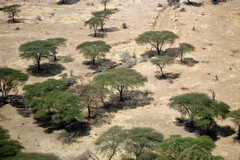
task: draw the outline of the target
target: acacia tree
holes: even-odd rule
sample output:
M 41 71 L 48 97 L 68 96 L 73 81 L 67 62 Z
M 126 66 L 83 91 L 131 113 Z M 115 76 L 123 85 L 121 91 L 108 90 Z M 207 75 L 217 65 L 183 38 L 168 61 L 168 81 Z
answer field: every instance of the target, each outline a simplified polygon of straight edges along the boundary
M 163 141 L 164 142 L 159 143 L 155 150 L 159 155 L 160 156 L 156 159 L 159 160 L 165 159 L 168 160 L 174 159 L 181 160 L 191 159 L 206 160 L 213 160 L 211 159 L 218 160 L 223 160 L 223 158 L 219 156 L 213 156 L 212 153 L 211 153 L 216 146 L 210 137 L 206 136 L 202 136 L 197 138 L 187 137 L 183 138 L 179 135 L 173 135 L 168 138 Z
M 110 51 L 111 47 L 111 46 L 107 44 L 103 41 L 99 40 L 100 41 L 87 41 L 80 44 L 75 48 L 81 52 L 79 53 L 82 53 L 86 58 L 90 58 L 92 62 L 93 65 L 95 65 L 95 62 L 96 58 L 103 57 L 105 57 L 105 53 Z
M 122 144 L 125 139 L 125 133 L 121 126 L 114 126 L 110 128 L 110 129 L 99 136 L 95 143 L 98 147 L 98 149 L 100 152 L 101 153 L 107 154 L 108 158 L 109 156 L 108 160 L 111 160 L 115 154 L 121 150 L 121 148 Z
M 13 19 L 11 19 L 14 24 L 16 22 L 15 17 L 16 16 L 17 16 L 19 12 L 20 14 L 20 9 L 17 9 L 21 6 L 18 4 L 12 4 L 14 5 L 4 6 L 3 8 L 3 12 L 5 12 L 9 14 L 9 16 Z
M 52 51 L 56 50 L 56 46 L 55 44 L 50 42 L 46 40 L 35 40 L 37 41 L 33 41 L 25 43 L 21 45 L 20 44 L 19 51 L 21 52 L 20 57 L 24 59 L 32 59 L 36 61 L 37 62 L 38 70 L 41 70 L 40 63 L 42 59 L 51 57 L 52 55 Z
M 93 16 L 98 19 L 100 23 L 101 31 L 105 30 L 104 29 L 104 25 L 107 20 L 108 20 L 111 15 L 115 13 L 113 10 L 107 9 L 105 10 L 93 12 L 92 13 Z
M 81 113 L 82 107 L 80 99 L 80 97 L 71 93 L 66 92 L 57 90 L 56 90 L 49 92 L 46 96 L 44 100 L 44 105 L 52 108 L 52 120 L 53 118 L 54 122 L 59 123 L 63 125 L 67 124 L 76 118 L 81 118 L 82 114 Z
M 7 98 L 11 90 L 15 89 L 25 83 L 28 79 L 28 75 L 21 72 L 21 71 L 5 67 L 0 67 L 0 92 L 2 93 L 2 97 L 3 103 L 5 103 L 7 102 Z
M 101 23 L 99 18 L 95 17 L 91 17 L 89 20 L 85 21 L 84 26 L 87 26 L 88 25 L 90 29 L 93 29 L 94 33 L 94 37 L 98 36 L 97 35 L 97 31 L 98 25 L 99 27 Z
M 231 111 L 228 115 L 228 117 L 230 117 L 233 122 L 234 122 L 237 127 L 238 125 L 238 130 L 237 139 L 240 140 L 240 109 L 235 110 Z
M 57 50 L 59 46 L 64 46 L 66 43 L 67 39 L 63 38 L 50 38 L 46 40 L 55 45 L 55 48 L 53 47 L 52 53 L 54 57 L 54 60 L 57 60 L 56 54 L 58 54 Z
M 23 89 L 25 91 L 24 96 L 23 94 L 26 104 L 25 102 L 26 107 L 33 109 L 36 113 L 36 117 L 40 118 L 41 119 L 51 119 L 52 114 L 53 110 L 52 105 L 47 105 L 46 100 L 46 98 L 50 92 L 57 90 L 61 91 L 65 91 L 67 88 L 67 83 L 61 80 L 51 79 L 49 79 L 41 83 L 36 83 L 24 86 Z
M 163 68 L 167 65 L 169 65 L 173 63 L 174 61 L 174 57 L 166 56 L 159 56 L 156 58 L 154 58 L 150 60 L 152 64 L 157 65 L 159 68 L 162 75 L 162 77 L 164 77 Z
M 140 73 L 132 69 L 120 67 L 121 68 L 117 68 L 111 69 L 104 73 L 98 75 L 93 78 L 93 83 L 95 83 L 101 85 L 105 87 L 108 86 L 112 88 L 117 90 L 119 93 L 120 102 L 121 101 L 123 101 L 123 92 L 124 90 L 128 90 L 130 88 L 141 86 L 143 86 L 146 81 L 147 83 L 147 78 L 145 77 Z
M 185 53 L 192 52 L 196 49 L 195 48 L 192 44 L 186 43 L 181 43 L 179 44 L 180 52 L 180 60 L 182 63 L 183 59 L 183 54 Z
M 126 135 L 125 146 L 124 148 L 126 152 L 130 155 L 134 155 L 136 160 L 139 160 L 144 154 L 153 152 L 153 151 L 157 145 L 159 143 L 163 141 L 163 134 L 162 134 L 151 128 L 145 127 L 147 128 L 138 127 L 133 128 L 128 130 L 126 130 Z
M 172 108 L 181 112 L 181 114 L 186 115 L 188 116 L 192 126 L 195 121 L 198 126 L 206 128 L 206 129 L 208 133 L 210 129 L 215 123 L 216 125 L 215 118 L 220 118 L 225 119 L 227 114 L 229 113 L 229 108 L 231 107 L 225 103 L 221 102 L 217 102 L 209 98 L 206 94 L 200 93 L 188 93 L 181 95 L 170 98 L 170 103 L 168 104 L 170 108 Z
M 179 38 L 178 37 L 176 34 L 170 31 L 165 31 L 166 30 L 162 31 L 150 31 L 144 32 L 144 33 L 140 35 L 135 39 L 136 43 L 140 45 L 149 44 L 157 50 L 157 54 L 160 55 L 162 48 L 163 44 L 166 43 L 174 43 L 175 39 Z
M 104 5 L 104 9 L 106 12 L 106 7 L 108 2 L 110 2 L 110 0 L 101 0 L 100 3 Z
M 77 86 L 73 89 L 72 90 L 81 97 L 81 99 L 82 105 L 88 109 L 88 118 L 91 118 L 91 112 L 93 108 L 98 106 L 98 105 L 102 103 L 102 101 L 104 98 L 106 93 L 105 90 L 98 85 L 90 83 L 90 84 L 83 85 L 79 85 Z

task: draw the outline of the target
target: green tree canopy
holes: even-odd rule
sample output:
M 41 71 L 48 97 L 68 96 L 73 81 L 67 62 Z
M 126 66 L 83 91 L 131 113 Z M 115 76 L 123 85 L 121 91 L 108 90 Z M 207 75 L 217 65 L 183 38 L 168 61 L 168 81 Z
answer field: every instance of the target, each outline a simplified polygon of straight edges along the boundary
M 141 159 L 141 156 L 145 154 L 146 153 L 153 152 L 153 151 L 157 145 L 159 143 L 163 141 L 163 135 L 155 130 L 151 128 L 145 127 L 147 128 L 138 127 L 133 128 L 128 130 L 126 130 L 125 150 L 130 156 L 133 155 L 134 155 L 136 160 Z
M 173 160 L 171 159 L 180 160 L 192 159 L 201 160 L 210 160 L 214 159 L 219 160 L 223 160 L 223 158 L 217 156 L 213 156 L 211 152 L 216 146 L 209 136 L 203 136 L 196 138 L 187 137 L 183 138 L 179 135 L 173 135 L 166 139 L 157 146 L 156 149 L 157 152 L 160 156 L 156 159 L 161 160 Z
M 175 39 L 179 38 L 178 37 L 176 34 L 170 31 L 147 31 L 137 37 L 135 40 L 137 44 L 141 45 L 148 44 L 152 45 L 157 51 L 157 54 L 160 55 L 162 48 L 163 44 L 166 43 L 174 43 Z
M 120 101 L 123 101 L 123 92 L 124 90 L 128 90 L 130 88 L 141 86 L 143 86 L 146 81 L 147 83 L 147 78 L 145 77 L 140 73 L 132 69 L 126 68 L 124 68 L 120 67 L 122 68 L 117 68 L 111 69 L 104 73 L 98 75 L 94 77 L 93 82 L 94 83 L 104 86 L 108 86 L 118 91 L 120 95 Z
M 95 62 L 96 58 L 103 57 L 105 57 L 105 53 L 108 52 L 110 52 L 111 46 L 107 44 L 103 41 L 99 40 L 100 41 L 87 41 L 80 44 L 75 48 L 81 52 L 79 53 L 81 53 L 86 57 L 90 59 L 91 59 L 93 65 L 95 65 Z
M 105 10 L 93 12 L 92 13 L 93 16 L 99 19 L 100 23 L 101 31 L 102 31 L 105 29 L 103 28 L 105 23 L 109 18 L 111 15 L 115 13 L 114 10 L 107 9 Z
M 91 17 L 89 20 L 85 21 L 84 26 L 89 26 L 90 29 L 93 29 L 94 33 L 94 37 L 98 36 L 97 35 L 97 29 L 99 25 L 100 27 L 101 22 L 99 18 L 95 17 Z
M 11 4 L 13 5 L 5 6 L 3 8 L 3 12 L 5 12 L 9 14 L 9 18 L 10 16 L 12 18 L 12 22 L 16 22 L 15 17 L 16 15 L 17 17 L 19 12 L 20 14 L 20 9 L 18 8 L 22 5 L 16 4 Z
M 195 48 L 192 44 L 186 43 L 180 43 L 179 46 L 181 52 L 180 53 L 180 59 L 181 63 L 183 60 L 183 54 L 185 53 L 192 52 L 196 49 Z
M 28 75 L 21 72 L 21 71 L 5 67 L 0 67 L 0 91 L 2 94 L 2 99 L 5 104 L 7 102 L 7 98 L 11 90 L 15 89 L 24 83 L 28 80 Z
M 240 140 L 240 109 L 235 110 L 231 111 L 228 115 L 228 117 L 232 118 L 231 119 L 235 124 L 236 125 L 238 126 L 238 134 L 237 139 Z
M 95 143 L 98 147 L 98 151 L 99 149 L 100 153 L 104 153 L 108 158 L 108 160 L 111 160 L 116 153 L 119 152 L 122 147 L 122 144 L 125 139 L 125 133 L 121 126 L 114 126 L 110 128 L 110 129 L 99 136 Z
M 206 128 L 208 132 L 210 128 L 210 127 L 214 125 L 216 123 L 214 119 L 219 117 L 220 118 L 225 119 L 227 114 L 229 113 L 229 105 L 226 104 L 222 102 L 217 102 L 209 98 L 206 94 L 200 93 L 188 93 L 170 98 L 170 100 L 169 107 L 179 111 L 181 114 L 186 115 L 189 117 L 191 123 L 196 122 L 197 125 Z
M 32 59 L 36 61 L 38 66 L 38 70 L 40 70 L 41 69 L 40 64 L 40 62 L 42 59 L 51 57 L 53 55 L 51 54 L 55 49 L 56 51 L 56 46 L 55 44 L 50 42 L 46 40 L 35 40 L 37 41 L 33 41 L 25 43 L 21 45 L 20 44 L 19 51 L 21 52 L 20 57 L 24 59 Z
M 150 60 L 152 64 L 157 65 L 159 68 L 162 75 L 162 77 L 164 77 L 163 68 L 167 65 L 169 65 L 173 63 L 174 61 L 174 57 L 166 56 L 167 55 L 163 56 L 159 56 L 156 58 L 154 58 Z
M 52 53 L 54 57 L 54 60 L 57 60 L 56 54 L 58 54 L 57 50 L 59 46 L 64 46 L 66 43 L 67 39 L 63 38 L 50 38 L 46 40 L 49 41 L 49 42 L 54 44 L 55 46 L 55 48 L 52 48 L 55 50 L 52 50 Z
M 41 83 L 35 83 L 30 85 L 26 85 L 22 88 L 25 92 L 23 96 L 24 96 L 25 102 L 26 107 L 31 108 L 36 111 L 36 116 L 39 118 L 44 119 L 48 119 L 50 118 L 53 111 L 53 106 L 49 105 L 46 105 L 46 98 L 50 92 L 58 90 L 59 91 L 65 91 L 67 88 L 67 83 L 61 80 L 51 79 L 49 79 Z
M 44 100 L 44 105 L 47 106 L 52 109 L 52 119 L 57 123 L 63 124 L 63 125 L 68 123 L 75 119 L 76 118 L 81 118 L 82 114 L 81 113 L 82 107 L 80 99 L 80 97 L 71 93 L 66 92 L 57 90 L 53 91 L 52 91 L 47 94 Z
M 24 148 L 18 141 L 12 140 L 10 139 L 10 135 L 9 135 L 7 130 L 3 129 L 0 125 L 0 159 L 2 159 L 7 157 L 11 157 L 15 156 L 18 153 Z

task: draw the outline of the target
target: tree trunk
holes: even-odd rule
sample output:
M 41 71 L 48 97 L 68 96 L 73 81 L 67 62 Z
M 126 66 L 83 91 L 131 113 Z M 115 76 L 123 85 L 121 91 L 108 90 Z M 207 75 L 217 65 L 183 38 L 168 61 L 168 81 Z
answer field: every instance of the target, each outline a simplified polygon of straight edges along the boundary
M 88 108 L 88 119 L 92 118 L 91 117 L 91 107 L 90 106 L 86 107 Z
M 12 20 L 14 24 L 16 22 L 14 16 L 15 18 L 15 14 L 13 12 L 12 15 Z
M 113 156 L 114 156 L 116 151 L 114 150 L 112 154 L 110 156 L 108 160 L 111 160 Z
M 94 27 L 94 37 L 98 36 L 97 35 L 97 27 Z
M 54 54 L 54 59 L 56 62 L 57 59 L 56 54 Z
M 157 55 L 160 55 L 161 51 L 158 47 L 156 47 L 157 51 Z
M 37 60 L 38 70 L 41 70 L 40 64 L 40 60 Z
M 104 11 L 106 11 L 106 7 L 107 3 L 104 3 Z
M 240 126 L 239 124 L 238 131 L 238 135 L 237 139 L 240 140 Z
M 162 48 L 162 47 L 164 43 L 164 39 L 161 44 L 160 49 L 158 46 L 158 53 L 159 51 L 158 55 L 160 55 Z
M 95 60 L 95 58 L 93 58 L 92 61 L 92 65 L 96 65 Z
M 119 91 L 120 95 L 120 101 L 123 101 L 123 90 L 122 89 Z
M 163 67 L 159 66 L 162 77 L 164 77 L 163 71 Z
M 180 61 L 183 62 L 183 54 L 181 50 L 180 55 Z

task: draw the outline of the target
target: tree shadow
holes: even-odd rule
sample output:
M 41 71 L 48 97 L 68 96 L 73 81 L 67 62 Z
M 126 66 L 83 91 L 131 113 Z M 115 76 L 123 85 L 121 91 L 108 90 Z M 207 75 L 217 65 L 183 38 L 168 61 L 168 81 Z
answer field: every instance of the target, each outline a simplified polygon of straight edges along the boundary
M 189 67 L 191 67 L 196 66 L 194 65 L 200 62 L 198 61 L 197 61 L 192 58 L 184 58 L 182 62 L 180 63 Z
M 184 127 L 184 128 L 186 131 L 195 133 L 197 136 L 208 135 L 212 140 L 216 141 L 222 137 L 227 137 L 233 135 L 235 133 L 236 133 L 229 125 L 225 126 L 221 126 L 216 124 L 216 125 L 211 128 L 210 131 L 205 131 L 207 130 L 198 126 L 194 123 L 189 123 L 191 122 L 187 119 L 183 117 L 177 117 L 174 122 L 176 126 Z
M 111 27 L 109 28 L 105 28 L 103 31 L 99 30 L 101 32 L 114 32 L 119 31 L 119 28 L 115 27 Z
M 178 57 L 180 54 L 181 53 L 180 48 L 169 48 L 162 52 L 163 55 L 166 55 L 172 57 Z
M 116 62 L 112 61 L 109 59 L 98 59 L 95 61 L 95 65 L 93 65 L 91 61 L 83 61 L 83 64 L 89 67 L 88 68 L 88 69 L 95 70 L 97 72 L 102 72 L 107 70 L 111 68 L 115 68 L 114 67 L 116 64 Z
M 43 77 L 47 77 L 54 76 L 58 74 L 62 73 L 62 71 L 66 69 L 65 68 L 63 65 L 55 63 L 44 63 L 42 64 L 41 65 L 41 70 L 38 70 L 37 65 L 35 64 L 28 67 L 27 70 L 28 74 L 33 75 L 31 76 Z
M 107 35 L 107 33 L 105 32 L 98 33 L 100 32 L 96 33 L 96 36 L 92 33 L 87 36 L 90 36 L 94 38 L 105 38 Z
M 80 133 L 79 136 L 85 136 L 90 135 L 91 126 L 90 126 L 88 122 L 74 121 L 76 122 L 74 122 L 70 124 L 65 127 L 65 130 L 70 133 L 72 132 L 76 132 Z
M 197 7 L 202 7 L 203 5 L 203 1 L 199 3 L 195 2 L 183 2 L 185 5 Z
M 227 0 L 212 0 L 212 4 L 218 5 L 216 4 L 227 2 Z
M 73 60 L 75 59 L 70 56 L 57 56 L 57 60 L 52 59 L 48 61 L 51 62 L 58 62 L 65 63 L 69 63 L 75 61 Z
M 147 50 L 149 51 L 145 51 L 142 55 L 141 53 L 141 57 L 146 57 L 150 59 L 151 58 L 157 56 L 157 51 L 153 50 Z
M 60 0 L 56 3 L 59 5 L 70 5 L 78 3 L 80 0 L 65 0 L 64 4 L 63 2 L 62 4 L 62 0 Z
M 129 91 L 125 91 L 123 94 L 123 101 L 120 101 L 119 98 L 119 94 L 113 94 L 109 97 L 109 101 L 104 105 L 105 109 L 107 109 L 108 112 L 116 112 L 119 110 L 129 109 L 133 109 L 139 107 L 144 107 L 145 105 L 149 105 L 154 100 L 151 95 L 152 95 L 152 92 L 148 90 L 143 91 L 135 90 L 131 90 Z
M 172 72 L 168 73 L 165 73 L 164 76 L 161 75 L 159 71 L 158 71 L 156 75 L 155 76 L 157 79 L 162 80 L 168 80 L 166 79 L 171 80 L 173 80 L 179 78 L 180 78 L 180 73 L 170 73 Z

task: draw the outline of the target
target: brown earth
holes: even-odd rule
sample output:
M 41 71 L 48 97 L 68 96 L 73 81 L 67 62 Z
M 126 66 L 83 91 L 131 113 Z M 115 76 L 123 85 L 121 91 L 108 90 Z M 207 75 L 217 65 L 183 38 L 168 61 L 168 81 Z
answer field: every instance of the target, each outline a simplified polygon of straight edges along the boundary
M 60 74 L 67 73 L 72 70 L 74 75 L 83 77 L 84 84 L 92 77 L 85 74 L 94 72 L 81 62 L 86 60 L 75 49 L 76 45 L 88 40 L 103 40 L 112 46 L 111 52 L 107 56 L 107 58 L 118 62 L 120 61 L 119 54 L 126 51 L 137 56 L 139 62 L 133 68 L 140 72 L 149 79 L 142 90 L 147 89 L 152 91 L 154 100 L 150 105 L 133 109 L 119 111 L 116 113 L 109 113 L 107 122 L 101 125 L 91 127 L 90 135 L 79 138 L 77 143 L 69 145 L 64 145 L 56 139 L 56 135 L 61 131 L 55 131 L 49 134 L 44 132 L 44 128 L 38 126 L 34 120 L 32 115 L 29 117 L 24 117 L 19 113 L 20 109 L 7 105 L 0 108 L 0 114 L 8 118 L 0 122 L 3 127 L 9 130 L 12 138 L 20 141 L 24 146 L 26 152 L 34 152 L 53 153 L 65 160 L 75 157 L 88 149 L 96 153 L 94 142 L 99 135 L 113 125 L 119 125 L 128 128 L 139 126 L 140 127 L 151 127 L 162 133 L 167 137 L 175 134 L 179 134 L 185 137 L 189 136 L 194 137 L 195 133 L 188 132 L 181 126 L 176 125 L 176 118 L 182 116 L 177 112 L 168 108 L 167 106 L 170 97 L 189 92 L 200 92 L 205 93 L 211 96 L 213 90 L 216 94 L 216 99 L 225 102 L 231 106 L 231 110 L 239 108 L 240 104 L 239 96 L 240 84 L 240 48 L 239 44 L 240 40 L 240 4 L 238 0 L 221 3 L 214 5 L 208 0 L 203 0 L 203 6 L 199 7 L 186 5 L 182 2 L 180 8 L 173 10 L 173 6 L 165 9 L 156 6 L 160 3 L 166 5 L 165 2 L 154 0 L 113 0 L 106 6 L 109 8 L 115 8 L 119 11 L 111 17 L 106 23 L 106 32 L 100 34 L 103 37 L 93 38 L 91 30 L 84 26 L 84 21 L 91 17 L 91 12 L 103 9 L 103 7 L 98 0 L 84 0 L 72 5 L 56 5 L 57 1 L 43 0 L 20 0 L 13 0 L 3 1 L 0 1 L 0 7 L 8 4 L 17 3 L 22 4 L 21 11 L 17 19 L 23 21 L 23 23 L 7 24 L 8 16 L 4 13 L 0 11 L 0 39 L 1 37 L 0 50 L 1 57 L 0 62 L 1 66 L 7 66 L 15 69 L 19 69 L 27 73 L 28 66 L 33 64 L 33 61 L 29 61 L 19 58 L 18 48 L 20 44 L 34 40 L 61 37 L 68 39 L 66 46 L 59 48 L 59 56 L 63 58 L 69 57 L 74 60 L 68 63 L 63 61 L 59 61 L 65 68 L 62 72 L 54 76 L 43 77 L 39 76 L 31 76 L 27 84 L 43 81 L 50 77 L 59 78 Z M 148 45 L 144 46 L 139 46 L 135 44 L 134 40 L 139 34 L 149 30 L 169 30 L 175 32 L 180 38 L 172 45 L 164 45 L 164 49 L 171 47 L 176 47 L 179 43 L 184 42 L 193 44 L 196 48 L 195 52 L 185 55 L 186 60 L 195 60 L 192 66 L 182 65 L 177 59 L 175 64 L 165 67 L 167 73 L 179 74 L 177 78 L 160 80 L 154 76 L 159 73 L 157 67 L 152 65 L 149 61 L 140 63 L 141 55 L 152 48 Z M 233 135 L 223 137 L 219 135 L 216 142 L 217 146 L 213 153 L 222 156 L 228 160 L 236 160 L 240 158 L 240 148 L 239 144 L 233 142 Z M 218 124 L 223 127 L 230 125 L 233 129 L 237 128 L 228 120 L 223 121 L 219 119 Z M 124 22 L 128 25 L 127 29 L 121 28 Z M 41 16 L 42 21 L 36 20 L 36 16 Z M 183 6 L 187 12 L 179 12 Z M 16 26 L 21 29 L 15 30 Z M 218 80 L 214 77 L 218 75 Z M 191 29 L 195 27 L 194 31 Z

